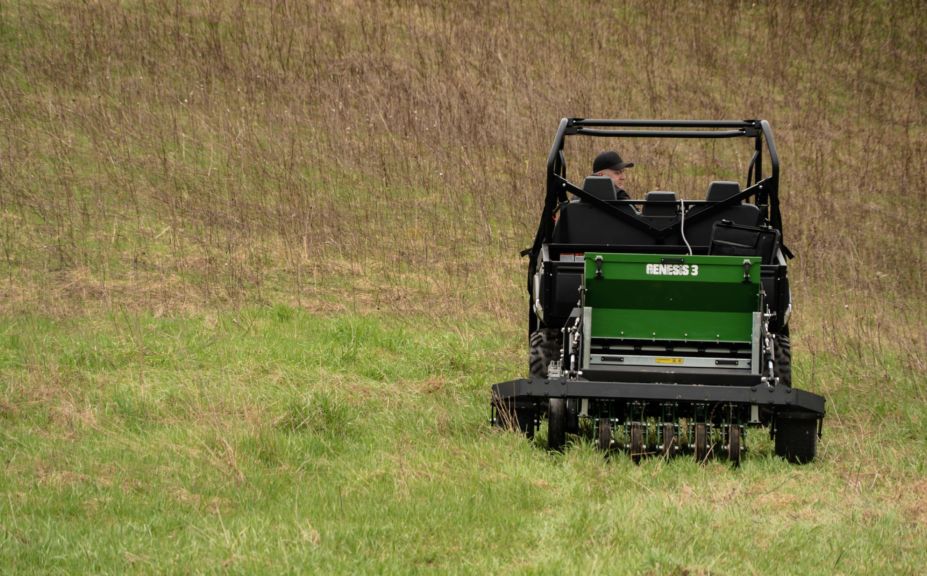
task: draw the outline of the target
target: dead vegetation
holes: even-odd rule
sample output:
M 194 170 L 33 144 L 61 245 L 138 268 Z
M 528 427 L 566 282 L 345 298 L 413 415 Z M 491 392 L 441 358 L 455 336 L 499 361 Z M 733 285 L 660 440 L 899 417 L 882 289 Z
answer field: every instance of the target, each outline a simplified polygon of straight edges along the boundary
M 574 5 L 317 3 L 216 1 L 191 3 L 20 2 L 0 8 L 0 132 L 0 310 L 68 315 L 99 306 L 171 312 L 282 301 L 322 312 L 379 309 L 443 315 L 483 311 L 519 322 L 523 306 L 521 249 L 532 239 L 542 192 L 542 170 L 553 129 L 560 116 L 766 118 L 773 124 L 782 158 L 787 242 L 799 256 L 794 268 L 796 299 L 817 305 L 827 314 L 797 316 L 809 333 L 820 330 L 844 305 L 857 311 L 858 328 L 924 325 L 926 219 L 919 207 L 927 200 L 925 26 L 913 1 L 868 7 L 845 1 L 822 8 L 805 4 L 632 2 L 617 6 Z M 643 146 L 625 151 L 638 161 L 631 190 L 637 196 L 657 187 L 700 198 L 706 181 L 743 152 L 718 148 L 674 146 L 668 151 Z M 598 143 L 573 152 L 572 176 L 581 176 Z

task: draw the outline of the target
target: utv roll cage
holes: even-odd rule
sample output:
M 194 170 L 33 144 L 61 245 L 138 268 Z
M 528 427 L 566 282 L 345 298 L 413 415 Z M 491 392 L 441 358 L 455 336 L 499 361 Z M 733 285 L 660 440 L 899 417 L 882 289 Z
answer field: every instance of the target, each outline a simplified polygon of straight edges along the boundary
M 521 254 L 530 256 L 528 271 L 529 288 L 537 268 L 541 246 L 547 242 L 555 255 L 561 247 L 570 251 L 586 251 L 599 250 L 683 254 L 693 250 L 697 253 L 707 253 L 707 247 L 665 242 L 686 226 L 709 220 L 725 209 L 750 200 L 759 208 L 765 220 L 780 233 L 779 246 L 784 256 L 790 259 L 794 256 L 785 245 L 779 201 L 779 159 L 771 129 L 767 120 L 719 121 L 679 120 L 648 120 L 563 118 L 559 124 L 554 141 L 547 158 L 545 203 L 533 244 Z M 676 200 L 604 200 L 567 180 L 564 147 L 566 136 L 697 139 L 754 138 L 754 150 L 746 174 L 746 188 L 719 201 L 703 200 L 684 201 L 691 207 L 690 211 L 668 221 L 662 217 L 658 223 L 634 210 L 621 209 L 622 206 L 675 206 Z M 568 200 L 568 192 L 578 199 L 642 232 L 653 240 L 653 245 L 577 244 L 571 242 L 568 248 L 554 242 L 555 215 L 562 204 Z M 764 177 L 763 148 L 770 158 L 771 174 Z M 537 328 L 533 315 L 529 315 L 529 333 Z

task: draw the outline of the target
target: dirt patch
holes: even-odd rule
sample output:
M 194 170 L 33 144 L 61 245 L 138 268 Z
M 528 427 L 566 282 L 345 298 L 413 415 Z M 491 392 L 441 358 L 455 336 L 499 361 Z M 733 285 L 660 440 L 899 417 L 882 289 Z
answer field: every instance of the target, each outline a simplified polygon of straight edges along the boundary
M 911 485 L 905 492 L 907 496 L 907 501 L 904 507 L 905 516 L 921 526 L 927 527 L 927 478 Z
M 441 391 L 445 386 L 445 382 L 441 379 L 432 377 L 421 382 L 416 385 L 417 389 L 422 393 L 427 394 L 435 393 Z

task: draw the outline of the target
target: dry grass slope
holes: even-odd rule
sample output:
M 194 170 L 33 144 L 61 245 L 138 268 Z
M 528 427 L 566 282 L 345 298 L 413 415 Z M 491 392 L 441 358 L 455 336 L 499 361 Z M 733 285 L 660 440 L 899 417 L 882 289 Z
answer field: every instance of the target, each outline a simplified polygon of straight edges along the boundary
M 927 200 L 925 26 L 913 1 L 868 6 L 844 1 L 823 8 L 807 4 L 630 2 L 615 7 L 588 3 L 267 3 L 229 2 L 17 2 L 0 7 L 2 156 L 0 166 L 5 310 L 41 307 L 68 313 L 90 298 L 135 307 L 193 308 L 208 303 L 284 300 L 336 309 L 348 305 L 341 289 L 352 286 L 358 306 L 447 312 L 478 308 L 521 318 L 520 263 L 514 254 L 528 243 L 536 223 L 546 151 L 559 117 L 768 118 L 776 131 L 782 158 L 788 241 L 796 253 L 797 294 L 801 300 L 889 304 L 876 313 L 923 314 L 926 219 L 916 208 Z M 639 161 L 634 192 L 672 186 L 695 198 L 728 158 L 718 150 L 679 149 L 671 156 L 648 147 L 627 151 Z M 576 150 L 574 170 L 585 169 L 593 148 Z M 694 161 L 703 167 L 693 174 L 682 168 Z

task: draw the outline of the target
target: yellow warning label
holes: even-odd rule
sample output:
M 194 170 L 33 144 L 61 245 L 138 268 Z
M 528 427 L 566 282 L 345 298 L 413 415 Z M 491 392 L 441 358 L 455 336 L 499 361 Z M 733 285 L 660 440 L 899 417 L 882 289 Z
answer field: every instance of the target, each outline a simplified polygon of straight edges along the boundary
M 684 359 L 677 357 L 657 357 L 655 361 L 659 364 L 666 364 L 679 365 L 684 364 Z

